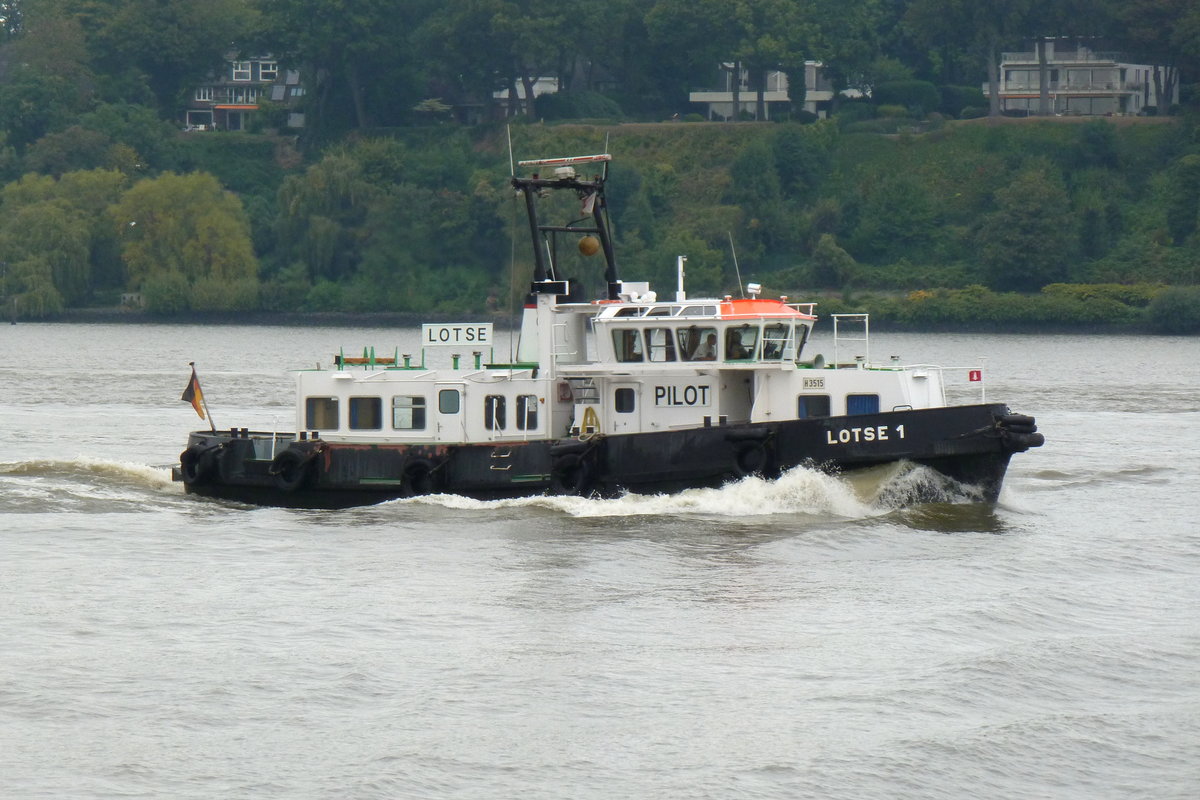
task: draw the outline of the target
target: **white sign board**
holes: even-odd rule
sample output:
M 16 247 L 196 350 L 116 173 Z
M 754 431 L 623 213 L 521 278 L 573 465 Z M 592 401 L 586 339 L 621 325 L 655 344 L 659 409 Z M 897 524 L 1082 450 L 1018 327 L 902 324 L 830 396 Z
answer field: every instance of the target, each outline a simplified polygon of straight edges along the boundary
M 465 323 L 461 324 L 422 324 L 422 346 L 490 346 L 493 342 L 493 323 Z

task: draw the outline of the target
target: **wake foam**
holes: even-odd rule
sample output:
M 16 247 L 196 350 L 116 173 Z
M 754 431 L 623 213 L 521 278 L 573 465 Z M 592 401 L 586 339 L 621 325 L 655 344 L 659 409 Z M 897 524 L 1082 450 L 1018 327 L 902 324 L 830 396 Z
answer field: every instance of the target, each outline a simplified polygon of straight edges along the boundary
M 455 495 L 434 495 L 392 502 L 431 504 L 457 510 L 521 508 L 541 508 L 581 518 L 690 515 L 700 517 L 739 518 L 763 518 L 778 515 L 803 515 L 821 518 L 859 519 L 880 516 L 899 508 L 922 503 L 975 503 L 981 500 L 980 493 L 928 468 L 911 464 L 899 464 L 836 476 L 802 466 L 790 470 L 774 481 L 750 476 L 716 489 L 694 489 L 667 495 L 628 494 L 612 499 L 600 499 L 544 495 L 506 500 L 482 501 Z
M 95 486 L 116 487 L 158 491 L 172 487 L 170 467 L 154 467 L 146 465 L 80 456 L 70 460 L 34 460 L 18 462 L 0 463 L 0 477 L 9 476 L 20 478 L 48 479 L 55 482 L 60 481 L 71 484 L 86 484 Z

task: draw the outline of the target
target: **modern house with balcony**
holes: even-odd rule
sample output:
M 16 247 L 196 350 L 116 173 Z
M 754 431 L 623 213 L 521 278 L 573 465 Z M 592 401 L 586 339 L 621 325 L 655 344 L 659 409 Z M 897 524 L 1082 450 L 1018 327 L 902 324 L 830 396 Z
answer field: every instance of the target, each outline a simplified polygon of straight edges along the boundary
M 717 81 L 718 88 L 691 92 L 688 97 L 691 103 L 703 106 L 706 118 L 710 120 L 727 120 L 733 118 L 734 89 L 735 71 L 737 80 L 739 112 L 757 119 L 757 92 L 751 89 L 749 72 L 746 68 L 736 69 L 734 63 L 721 64 Z M 832 84 L 825 75 L 821 61 L 805 61 L 805 92 L 802 109 L 823 118 L 828 114 L 834 93 Z M 764 119 L 770 119 L 772 114 L 794 107 L 789 92 L 789 77 L 786 72 L 774 70 L 767 73 L 764 88 Z M 843 92 L 849 97 L 852 92 Z
M 1178 102 L 1178 88 L 1173 89 L 1172 97 L 1159 100 L 1153 78 L 1154 66 L 1127 62 L 1119 53 L 1094 51 L 1085 46 L 1049 40 L 1045 41 L 1050 112 L 1059 115 L 1122 115 L 1143 113 L 1147 107 L 1166 108 Z M 1039 59 L 1036 51 L 1002 53 L 999 90 L 1001 112 L 1038 114 L 1041 88 Z M 983 89 L 986 96 L 990 89 L 985 83 Z
M 195 88 L 185 111 L 185 130 L 194 131 L 224 130 L 233 131 L 246 130 L 253 115 L 265 101 L 291 109 L 304 93 L 297 70 L 283 70 L 272 56 L 260 56 L 243 60 L 231 56 L 222 72 Z M 304 127 L 304 114 L 289 110 L 287 118 L 287 128 L 300 128 Z

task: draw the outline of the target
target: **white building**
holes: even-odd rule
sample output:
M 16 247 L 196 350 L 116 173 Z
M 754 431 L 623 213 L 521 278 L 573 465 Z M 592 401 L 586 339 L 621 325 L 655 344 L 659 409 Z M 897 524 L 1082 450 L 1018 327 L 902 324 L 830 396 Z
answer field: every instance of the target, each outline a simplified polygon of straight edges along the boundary
M 733 86 L 735 67 L 733 63 L 725 62 L 720 67 L 719 88 L 690 92 L 688 101 L 706 106 L 705 116 L 710 120 L 726 120 L 733 117 Z M 805 93 L 802 109 L 823 118 L 827 116 L 834 95 L 833 86 L 825 75 L 822 62 L 816 61 L 805 61 Z M 773 111 L 787 110 L 795 106 L 790 95 L 789 75 L 779 69 L 767 72 L 764 90 L 764 119 L 770 119 Z M 751 89 L 749 71 L 744 68 L 738 70 L 739 110 L 757 120 L 757 93 Z M 843 91 L 844 96 L 860 96 L 856 91 Z
M 1118 53 L 1094 51 L 1082 45 L 1067 44 L 1045 41 L 1049 97 L 1051 113 L 1062 115 L 1109 115 L 1141 113 L 1148 106 L 1158 107 L 1162 112 L 1179 101 L 1177 83 L 1170 98 L 1160 103 L 1153 77 L 1154 65 L 1126 63 Z M 999 90 L 1001 111 L 1038 113 L 1041 87 L 1038 53 L 1031 51 L 1002 53 Z M 984 83 L 983 90 L 987 96 L 990 88 Z

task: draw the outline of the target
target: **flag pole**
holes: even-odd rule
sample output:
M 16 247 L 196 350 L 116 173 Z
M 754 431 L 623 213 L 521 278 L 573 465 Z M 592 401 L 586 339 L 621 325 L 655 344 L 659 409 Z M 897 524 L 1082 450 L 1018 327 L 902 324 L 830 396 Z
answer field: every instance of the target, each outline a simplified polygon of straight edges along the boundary
M 214 433 L 216 433 L 216 428 L 214 420 L 208 408 L 206 398 L 202 390 L 199 391 L 202 406 L 204 409 L 205 415 L 210 423 L 210 430 Z M 199 386 L 198 378 L 195 374 L 195 362 L 189 362 L 189 364 L 192 368 L 193 376 L 197 389 Z

